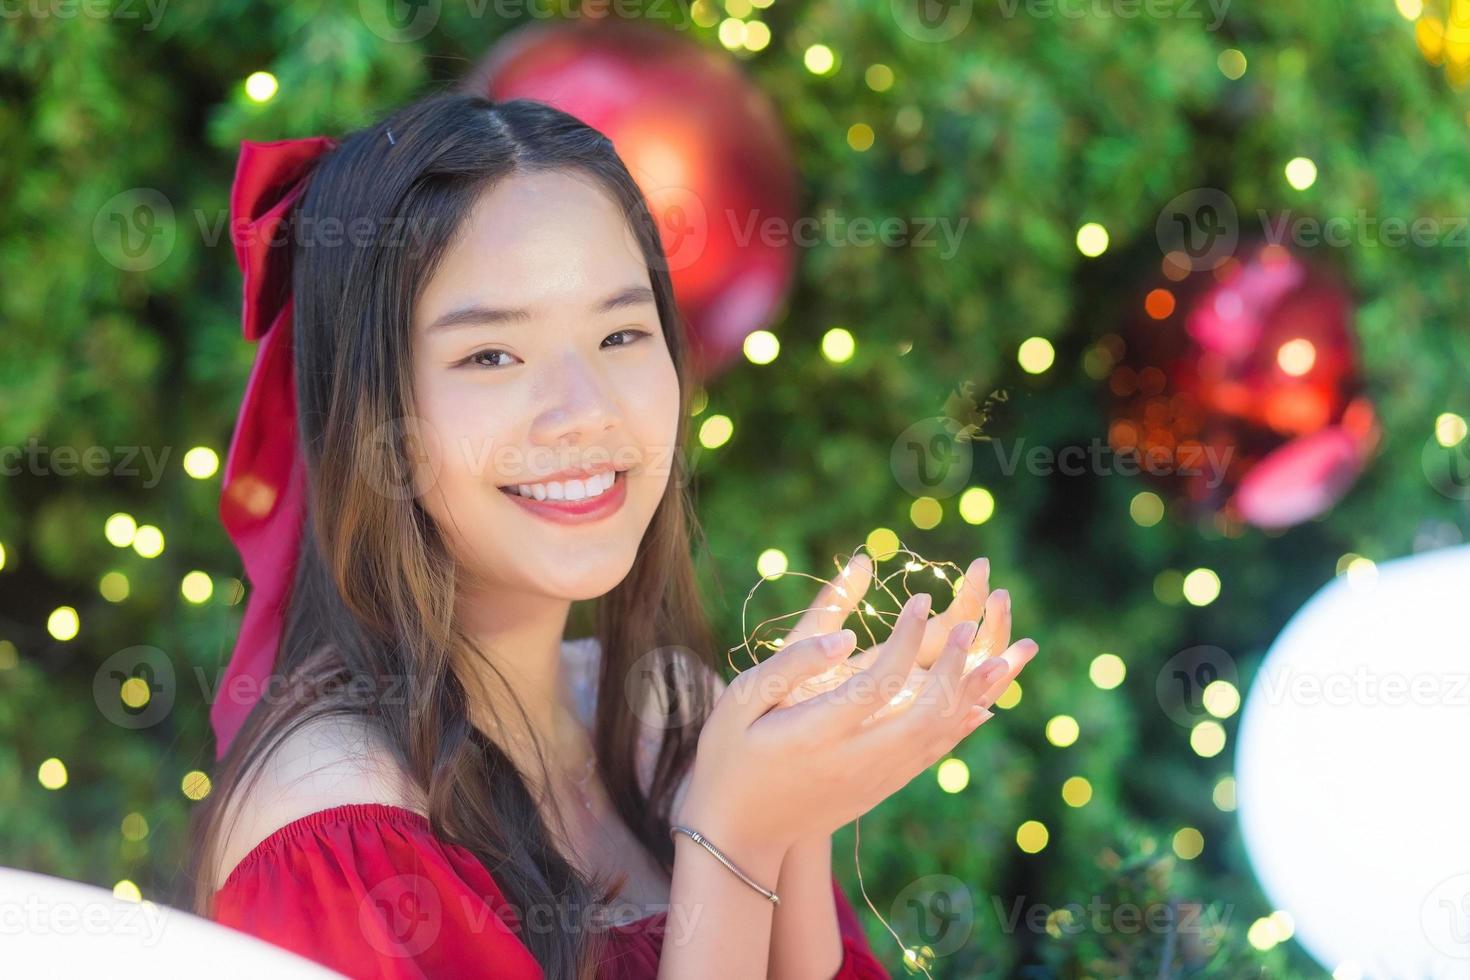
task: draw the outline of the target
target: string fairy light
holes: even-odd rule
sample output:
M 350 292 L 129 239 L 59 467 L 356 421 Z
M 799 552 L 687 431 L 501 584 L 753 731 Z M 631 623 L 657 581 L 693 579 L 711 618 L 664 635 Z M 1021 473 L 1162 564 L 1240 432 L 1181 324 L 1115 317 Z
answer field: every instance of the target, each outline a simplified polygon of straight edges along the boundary
M 830 632 L 842 628 L 853 615 L 860 649 L 870 652 L 890 634 L 906 602 L 918 591 L 928 591 L 941 582 L 952 601 L 964 587 L 964 571 L 954 562 L 927 559 L 901 542 L 878 558 L 866 545 L 857 547 L 845 561 L 833 558 L 838 573 L 831 579 L 788 568 L 756 579 L 741 604 L 741 642 L 726 649 L 726 661 L 736 674 L 760 663 L 763 655 L 778 652 L 798 630 L 803 630 L 803 618 L 813 614 L 841 614 L 841 620 L 830 625 Z M 817 582 L 822 586 L 813 605 L 752 622 L 751 606 L 761 588 L 790 576 Z M 854 821 L 853 861 L 861 898 L 901 948 L 908 967 L 933 980 L 924 946 L 909 946 L 881 913 L 867 892 L 860 861 L 861 818 Z M 861 653 L 830 668 L 799 686 L 798 692 L 811 696 L 833 688 L 868 667 Z M 966 675 L 986 659 L 1004 652 L 991 649 L 991 640 L 983 629 L 977 633 L 963 669 Z M 917 695 L 907 681 L 902 689 L 872 716 L 874 720 L 894 711 Z M 871 566 L 869 583 L 861 588 L 849 584 L 858 555 L 866 555 Z M 880 566 L 887 563 L 891 570 L 880 575 Z

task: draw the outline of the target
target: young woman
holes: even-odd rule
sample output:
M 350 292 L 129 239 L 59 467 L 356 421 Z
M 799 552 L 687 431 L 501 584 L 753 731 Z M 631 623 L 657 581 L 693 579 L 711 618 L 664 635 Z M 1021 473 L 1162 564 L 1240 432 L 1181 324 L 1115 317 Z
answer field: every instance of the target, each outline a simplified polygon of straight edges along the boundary
M 346 138 L 245 145 L 232 199 L 234 230 L 273 233 L 235 244 L 246 276 L 246 335 L 263 341 L 227 467 L 222 515 L 245 556 L 254 591 L 227 681 L 213 712 L 223 758 L 197 822 L 196 903 L 200 911 L 356 977 L 886 978 L 832 872 L 830 834 L 899 789 L 990 715 L 986 708 L 1037 649 L 1028 639 L 1009 646 L 1009 602 L 978 558 L 948 608 L 931 618 L 926 595 L 909 601 L 886 643 L 859 653 L 843 622 L 867 589 L 872 565 L 861 555 L 824 589 L 777 653 L 724 685 L 693 583 L 682 443 L 689 395 L 682 336 L 658 235 L 638 189 L 606 137 L 541 103 L 436 94 Z M 591 614 L 592 636 L 563 638 L 577 601 Z

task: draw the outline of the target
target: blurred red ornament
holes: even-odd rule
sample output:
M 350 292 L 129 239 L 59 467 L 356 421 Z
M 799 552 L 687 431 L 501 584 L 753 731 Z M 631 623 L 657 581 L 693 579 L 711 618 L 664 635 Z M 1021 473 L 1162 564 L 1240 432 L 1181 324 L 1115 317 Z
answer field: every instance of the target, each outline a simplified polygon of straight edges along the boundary
M 534 24 L 518 29 L 499 42 L 468 81 L 466 87 L 499 101 L 523 97 L 545 102 L 571 114 L 608 136 L 640 187 L 659 227 L 680 310 L 687 323 L 696 369 L 707 377 L 739 355 L 746 334 L 770 324 L 794 278 L 795 260 L 791 231 L 796 218 L 797 190 L 793 156 L 772 104 L 728 56 L 663 27 L 611 19 Z
M 1115 451 L 1136 453 L 1148 472 L 1170 483 L 1195 508 L 1218 511 L 1227 522 L 1242 521 L 1274 530 L 1322 515 L 1341 498 L 1362 471 L 1379 433 L 1371 403 L 1359 394 L 1350 294 L 1338 279 L 1282 245 L 1254 245 L 1212 270 L 1154 288 L 1176 294 L 1177 301 L 1168 316 L 1153 316 L 1165 305 L 1151 299 L 1149 316 L 1140 315 L 1125 341 L 1113 337 L 1111 387 L 1116 402 L 1109 437 Z

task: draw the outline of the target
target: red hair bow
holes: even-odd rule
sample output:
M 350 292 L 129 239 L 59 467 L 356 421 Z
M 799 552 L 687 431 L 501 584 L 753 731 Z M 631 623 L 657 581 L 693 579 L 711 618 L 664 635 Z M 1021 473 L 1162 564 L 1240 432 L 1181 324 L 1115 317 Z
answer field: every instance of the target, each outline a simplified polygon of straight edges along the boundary
M 269 142 L 242 141 L 230 199 L 232 241 L 244 281 L 242 318 L 244 338 L 260 344 L 240 409 L 225 468 L 219 511 L 221 520 L 242 558 L 251 589 L 240 632 L 211 708 L 217 755 L 222 757 L 254 704 L 258 701 L 273 670 L 299 548 L 305 505 L 305 464 L 298 447 L 292 344 L 291 243 L 283 223 L 302 193 L 317 160 L 339 144 L 331 136 Z

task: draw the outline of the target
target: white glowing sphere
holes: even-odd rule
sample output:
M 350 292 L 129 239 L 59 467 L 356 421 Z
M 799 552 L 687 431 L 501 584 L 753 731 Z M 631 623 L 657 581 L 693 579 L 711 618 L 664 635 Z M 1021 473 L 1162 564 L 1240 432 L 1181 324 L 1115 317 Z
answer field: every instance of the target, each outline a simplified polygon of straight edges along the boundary
M 104 888 L 9 868 L 0 868 L 0 940 L 6 977 L 95 977 L 155 979 L 167 977 L 257 978 L 318 980 L 340 976 L 303 958 L 237 931 L 163 904 L 120 900 Z
M 1470 687 L 1470 545 L 1381 564 L 1376 575 L 1340 576 L 1314 596 L 1289 622 L 1270 650 L 1253 682 L 1242 714 L 1236 760 L 1238 814 L 1250 861 L 1269 900 L 1295 918 L 1295 939 L 1327 969 L 1364 977 L 1470 978 Z

